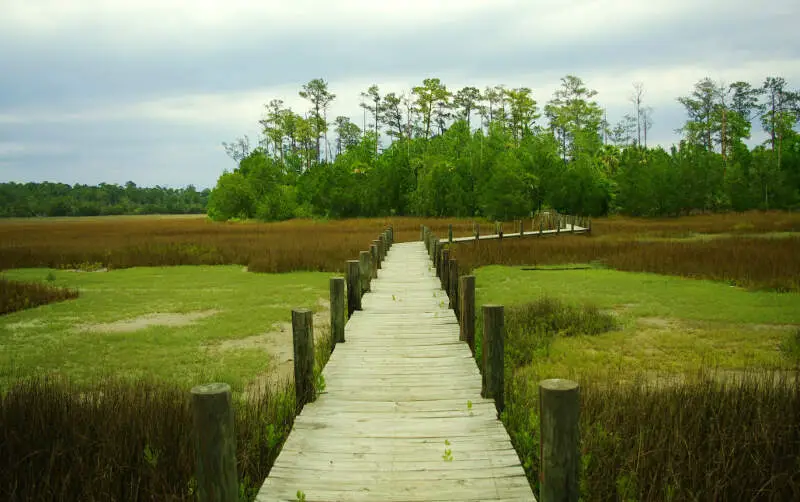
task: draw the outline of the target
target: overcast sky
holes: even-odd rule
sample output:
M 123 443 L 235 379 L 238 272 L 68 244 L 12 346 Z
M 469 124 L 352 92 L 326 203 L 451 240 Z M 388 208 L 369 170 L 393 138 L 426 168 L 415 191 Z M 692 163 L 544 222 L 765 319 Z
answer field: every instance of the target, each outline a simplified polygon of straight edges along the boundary
M 742 79 L 759 86 L 767 75 L 784 76 L 794 90 L 800 86 L 800 45 L 797 32 L 800 4 L 797 0 L 774 0 L 762 3 L 749 0 L 402 0 L 255 0 L 0 0 L 0 181 L 59 181 L 67 183 L 133 182 L 143 185 L 212 187 L 223 169 L 235 167 L 220 144 L 245 134 L 257 139 L 265 103 L 279 97 L 300 113 L 309 106 L 296 93 L 310 78 L 325 78 L 336 97 L 328 116 L 349 115 L 360 126 L 359 93 L 375 82 L 383 93 L 407 91 L 427 77 L 438 77 L 451 89 L 499 84 L 531 87 L 540 106 L 550 99 L 562 76 L 572 73 L 584 79 L 614 123 L 632 108 L 628 100 L 634 80 L 645 84 L 645 104 L 654 108 L 649 143 L 672 144 L 685 116 L 675 97 L 689 93 L 695 81 L 707 76 L 724 83 Z

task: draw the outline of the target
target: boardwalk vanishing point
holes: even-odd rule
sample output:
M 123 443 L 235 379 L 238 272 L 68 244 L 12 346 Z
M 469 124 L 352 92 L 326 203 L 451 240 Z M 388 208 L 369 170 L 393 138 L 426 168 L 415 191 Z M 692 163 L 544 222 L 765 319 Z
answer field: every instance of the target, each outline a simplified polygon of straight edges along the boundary
M 498 418 L 494 400 L 481 398 L 481 376 L 468 344 L 459 340 L 459 325 L 421 241 L 393 245 L 369 291 L 361 299 L 363 310 L 354 312 L 345 329 L 345 343 L 338 344 L 324 370 L 325 389 L 314 402 L 305 405 L 257 497 L 256 501 L 298 501 L 300 493 L 309 501 L 536 501 L 506 430 Z

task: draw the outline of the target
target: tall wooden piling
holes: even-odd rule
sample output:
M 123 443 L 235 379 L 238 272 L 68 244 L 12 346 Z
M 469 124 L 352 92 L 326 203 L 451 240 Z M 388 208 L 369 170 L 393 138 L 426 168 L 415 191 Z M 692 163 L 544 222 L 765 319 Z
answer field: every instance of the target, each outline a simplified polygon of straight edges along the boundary
M 361 310 L 360 271 L 360 267 L 359 260 L 347 260 L 347 288 L 348 310 L 348 317 L 352 316 L 354 311 Z
M 332 351 L 337 343 L 343 343 L 345 340 L 345 279 L 342 277 L 335 277 L 330 279 L 329 283 L 330 297 L 330 315 L 331 337 Z
M 483 327 L 484 338 L 482 347 L 483 361 L 483 397 L 494 398 L 498 413 L 503 411 L 504 407 L 504 307 L 500 305 L 483 305 L 482 310 L 484 320 Z
M 539 385 L 540 403 L 540 501 L 545 502 L 577 502 L 580 496 L 579 481 L 581 459 L 580 454 L 580 436 L 579 432 L 580 404 L 579 386 L 576 382 L 560 379 L 543 380 Z
M 370 285 L 372 273 L 371 270 L 371 257 L 369 251 L 361 251 L 359 254 L 359 272 L 361 284 L 361 294 L 363 294 L 370 291 Z
M 198 385 L 191 389 L 196 457 L 195 478 L 197 482 L 197 499 L 201 502 L 238 502 L 238 483 L 236 463 L 236 437 L 234 429 L 234 418 L 230 385 L 223 383 L 212 383 L 205 385 Z
M 460 321 L 460 334 L 459 339 L 466 342 L 474 354 L 475 350 L 474 338 L 475 332 L 475 275 L 461 276 L 459 281 Z

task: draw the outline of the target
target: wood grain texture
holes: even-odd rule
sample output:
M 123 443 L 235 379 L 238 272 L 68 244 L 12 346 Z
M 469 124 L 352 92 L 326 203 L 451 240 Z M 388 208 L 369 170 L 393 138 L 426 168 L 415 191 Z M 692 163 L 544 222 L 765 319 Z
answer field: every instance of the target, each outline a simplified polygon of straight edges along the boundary
M 236 437 L 234 431 L 234 420 L 230 385 L 222 383 L 195 386 L 191 391 L 193 408 L 195 445 L 197 462 L 196 467 L 197 497 L 200 502 L 230 502 L 238 500 L 238 484 L 236 464 Z
M 355 311 L 345 327 L 347 343 L 337 347 L 324 370 L 326 388 L 315 401 L 305 406 L 256 499 L 260 502 L 296 499 L 298 489 L 304 493 L 307 500 L 380 501 L 500 501 L 504 500 L 535 501 L 534 496 L 505 429 L 497 417 L 494 400 L 481 397 L 481 377 L 468 345 L 459 339 L 459 325 L 437 277 L 423 242 L 393 244 L 369 292 L 362 297 L 362 310 Z

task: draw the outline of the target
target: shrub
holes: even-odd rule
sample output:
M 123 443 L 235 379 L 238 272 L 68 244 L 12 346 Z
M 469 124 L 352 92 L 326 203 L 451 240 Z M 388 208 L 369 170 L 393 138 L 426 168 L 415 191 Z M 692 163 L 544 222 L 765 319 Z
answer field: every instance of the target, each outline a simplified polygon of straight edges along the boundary
M 39 283 L 29 283 L 4 279 L 0 277 L 0 315 L 2 315 L 29 308 L 32 308 L 50 303 L 77 298 L 79 294 L 77 290 L 53 286 L 49 284 Z M 52 273 L 51 271 L 45 279 L 49 281 Z

